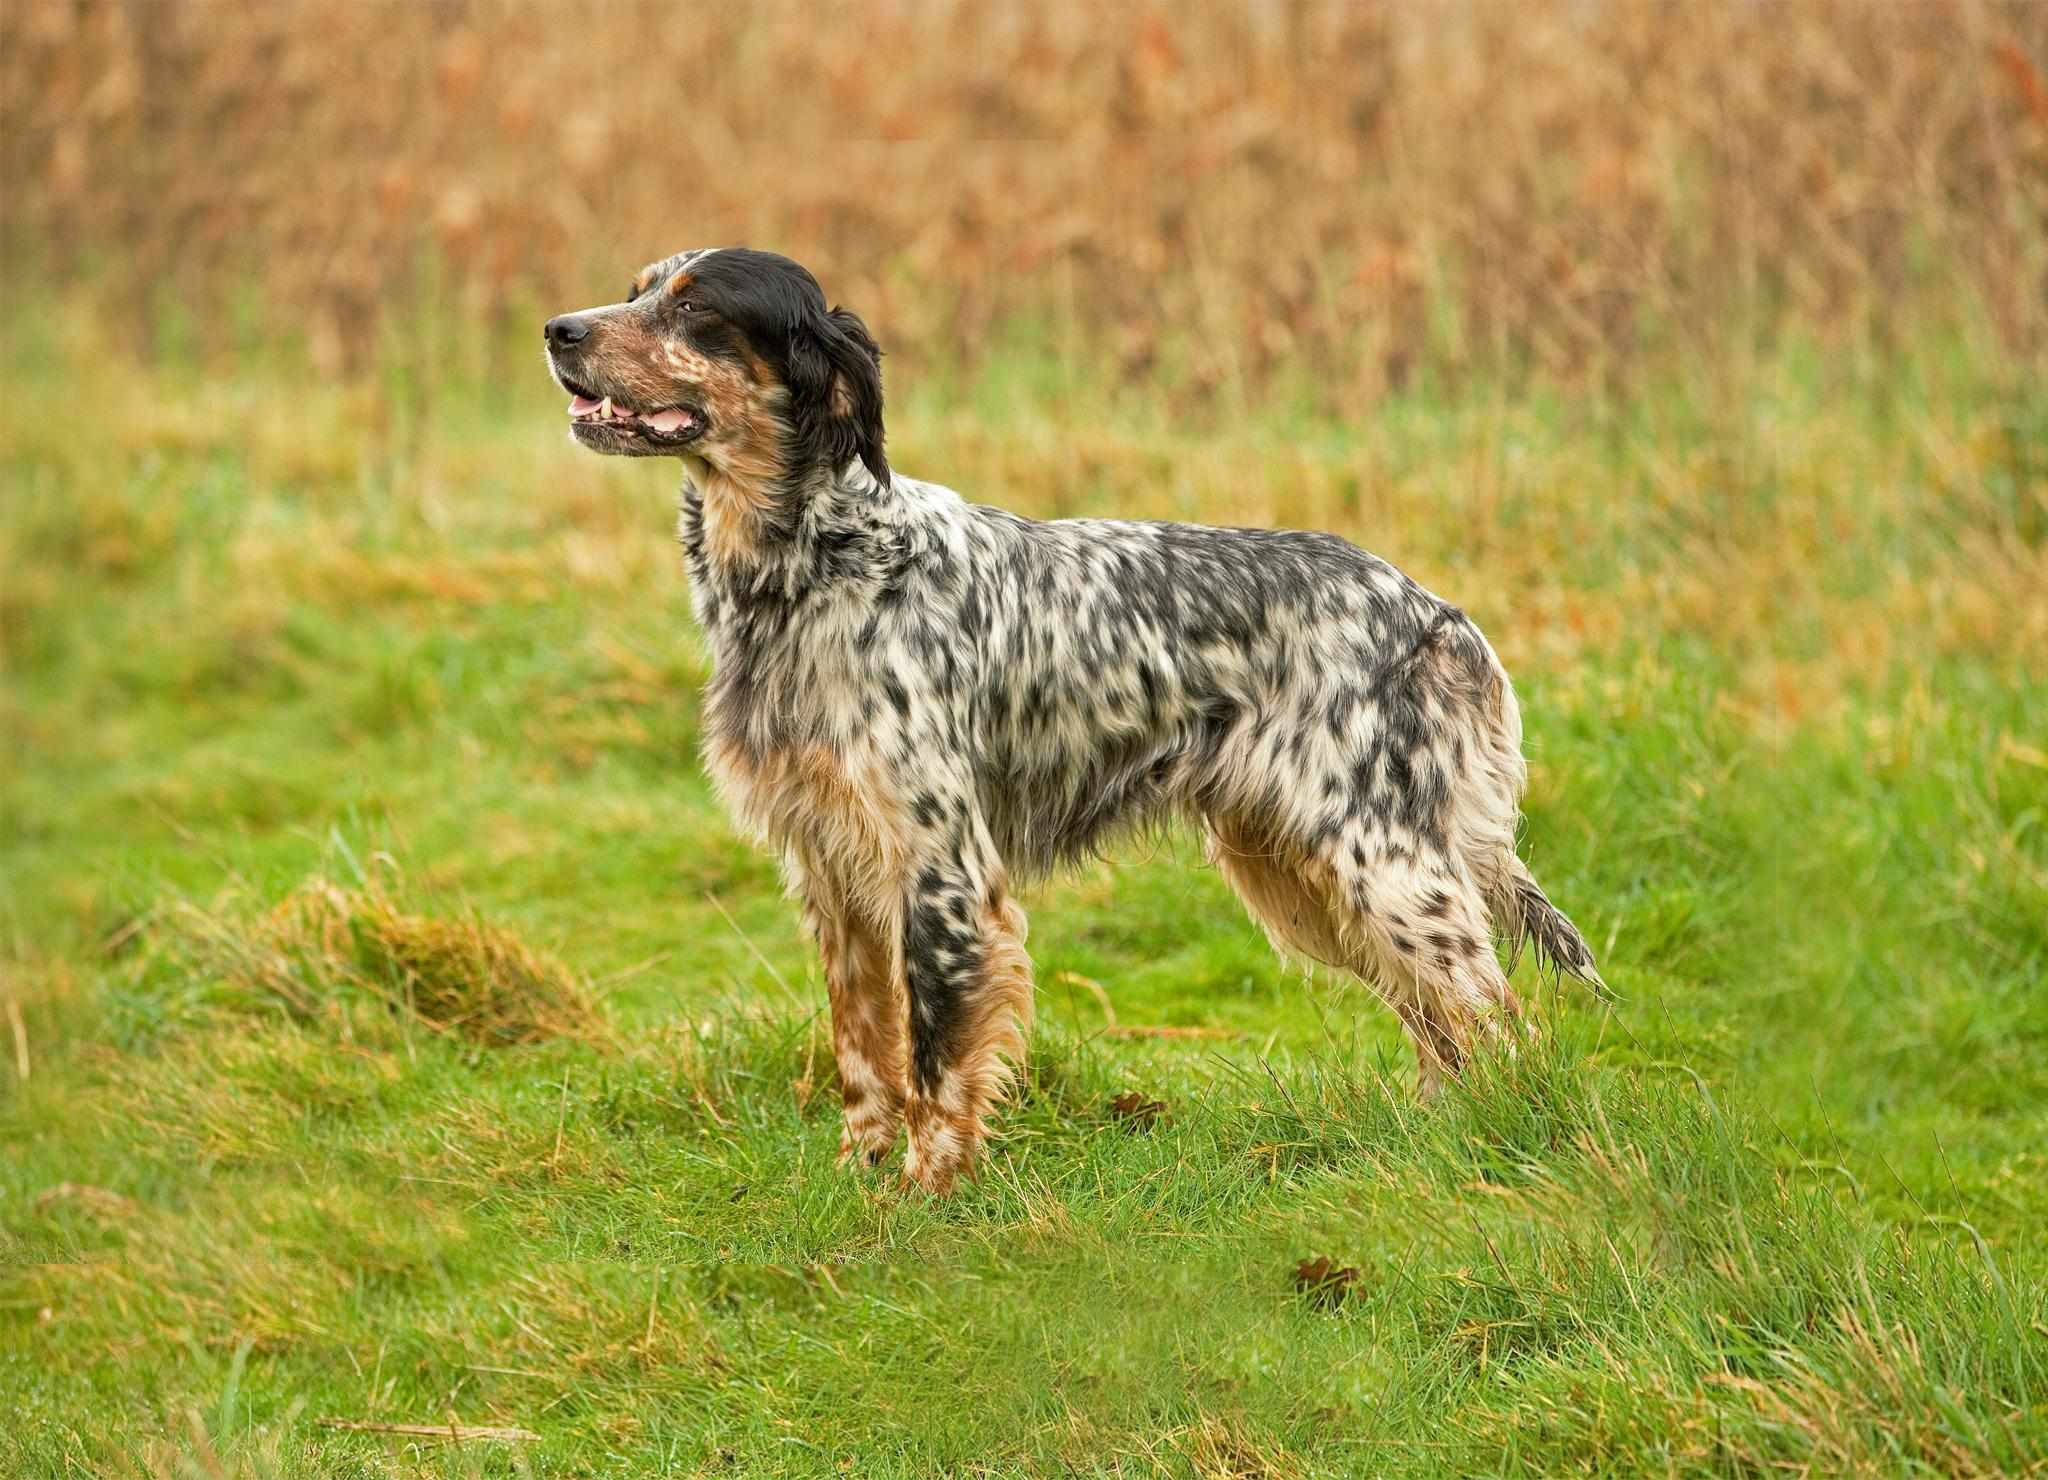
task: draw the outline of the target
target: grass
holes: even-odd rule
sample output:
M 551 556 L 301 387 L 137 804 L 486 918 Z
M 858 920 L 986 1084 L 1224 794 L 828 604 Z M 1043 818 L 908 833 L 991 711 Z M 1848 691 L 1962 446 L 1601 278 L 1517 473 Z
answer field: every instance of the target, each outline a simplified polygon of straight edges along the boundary
M 576 455 L 542 381 L 326 384 L 287 368 L 131 364 L 61 301 L 9 323 L 0 368 L 0 931 L 0 1395 L 0 1468 L 23 1474 L 1272 1474 L 2041 1472 L 2048 1437 L 2048 626 L 2048 421 L 2024 371 L 1967 342 L 1846 367 L 1792 342 L 1752 365 L 1607 401 L 1411 394 L 1346 427 L 1275 405 L 1196 429 L 1028 348 L 895 392 L 894 460 L 1015 508 L 1329 526 L 1392 556 L 1475 612 L 1519 676 L 1535 762 L 1525 852 L 1598 950 L 1617 1004 L 1543 990 L 1546 1039 L 1421 1110 L 1395 1025 L 1351 990 L 1283 969 L 1186 839 L 1090 868 L 1032 897 L 1042 1031 L 984 1178 L 941 1204 L 841 1170 L 819 979 L 769 863 L 729 833 L 692 756 L 702 659 L 671 541 L 668 474 Z M 459 1443 L 326 1421 L 514 1427 L 538 1437 Z M 1304 1292 L 1296 1266 L 1322 1257 L 1356 1277 Z

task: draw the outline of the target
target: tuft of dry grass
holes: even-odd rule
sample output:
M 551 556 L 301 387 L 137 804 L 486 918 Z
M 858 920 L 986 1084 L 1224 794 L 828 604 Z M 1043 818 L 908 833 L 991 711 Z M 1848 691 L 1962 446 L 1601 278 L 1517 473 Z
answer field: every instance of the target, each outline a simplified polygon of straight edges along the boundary
M 404 910 L 377 878 L 356 889 L 316 876 L 298 887 L 272 909 L 253 916 L 229 907 L 205 908 L 181 901 L 165 915 L 177 938 L 236 986 L 275 1001 L 297 1016 L 313 1019 L 331 1010 L 343 993 L 361 992 L 436 1031 L 459 1033 L 482 1043 L 508 1046 L 562 1037 L 596 1043 L 607 1034 L 590 987 L 566 966 L 465 906 L 449 916 Z

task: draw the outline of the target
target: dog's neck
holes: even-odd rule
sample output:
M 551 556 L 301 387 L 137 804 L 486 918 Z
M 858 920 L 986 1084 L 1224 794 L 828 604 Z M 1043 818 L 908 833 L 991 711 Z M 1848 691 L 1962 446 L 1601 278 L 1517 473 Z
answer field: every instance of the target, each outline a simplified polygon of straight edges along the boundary
M 706 698 L 707 731 L 754 757 L 789 746 L 802 734 L 818 739 L 817 668 L 802 655 L 817 642 L 850 641 L 901 563 L 904 536 L 900 490 L 880 483 L 857 461 L 836 473 L 824 472 L 792 491 L 732 487 L 717 469 L 691 469 L 684 482 L 678 533 L 686 555 L 694 609 L 711 655 L 713 671 Z
M 868 560 L 847 561 L 848 548 L 879 527 L 893 501 L 890 488 L 879 483 L 857 458 L 838 470 L 819 467 L 795 480 L 777 470 L 686 457 L 679 531 L 695 586 L 742 601 L 773 600 L 792 602 L 848 573 L 872 568 Z

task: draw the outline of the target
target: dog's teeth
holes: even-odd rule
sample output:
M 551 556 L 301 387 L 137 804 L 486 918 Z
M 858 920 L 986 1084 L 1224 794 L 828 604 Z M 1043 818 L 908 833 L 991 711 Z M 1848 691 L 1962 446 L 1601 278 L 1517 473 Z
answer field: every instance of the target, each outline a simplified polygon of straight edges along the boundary
M 601 401 L 598 414 L 602 419 L 609 419 L 615 414 L 611 398 L 607 395 Z

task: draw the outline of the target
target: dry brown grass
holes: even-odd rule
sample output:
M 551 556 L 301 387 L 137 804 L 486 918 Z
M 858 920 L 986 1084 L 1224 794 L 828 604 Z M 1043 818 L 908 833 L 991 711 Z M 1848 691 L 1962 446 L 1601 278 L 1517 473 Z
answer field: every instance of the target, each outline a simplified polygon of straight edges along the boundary
M 207 909 L 184 903 L 166 912 L 176 947 L 192 951 L 235 986 L 281 1004 L 296 1017 L 313 1018 L 332 1013 L 345 992 L 364 994 L 438 1031 L 457 1032 L 488 1044 L 519 1044 L 560 1037 L 597 1041 L 605 1032 L 588 986 L 565 966 L 467 908 L 444 916 L 408 912 L 375 877 L 362 888 L 346 888 L 322 877 L 309 880 L 268 911 L 255 914 L 230 906 Z
M 906 410 L 891 441 L 899 466 L 1034 517 L 1096 514 L 1328 529 L 1392 554 L 1425 583 L 1461 594 L 1514 671 L 1570 686 L 1614 681 L 1613 661 L 1648 662 L 1663 638 L 1697 639 L 1734 662 L 1716 701 L 1747 728 L 1782 735 L 1839 717 L 1844 697 L 1941 658 L 1983 660 L 2018 681 L 2035 675 L 2048 638 L 2048 483 L 2015 403 L 1939 392 L 1877 433 L 1861 394 L 1830 398 L 1778 359 L 1754 364 L 1726 403 L 1697 392 L 1705 432 L 1686 441 L 1632 436 L 1619 460 L 1597 437 L 1560 434 L 1532 404 L 1466 405 L 1428 456 L 1386 434 L 1336 447 L 1261 424 L 1228 424 L 1213 436 L 1056 398 L 1010 402 L 1000 418 L 954 399 Z M 573 661 L 529 684 L 521 724 L 536 753 L 577 765 L 610 747 L 685 756 L 692 737 L 665 721 L 671 696 L 701 683 L 704 656 L 687 629 L 651 637 L 648 603 L 675 599 L 680 578 L 666 529 L 667 478 L 631 482 L 565 444 L 552 415 L 438 432 L 401 457 L 378 443 L 376 389 L 295 381 L 266 403 L 254 375 L 197 380 L 120 355 L 104 316 L 67 312 L 57 359 L 42 367 L 83 404 L 134 403 L 137 415 L 84 440 L 26 395 L 0 403 L 0 435 L 26 459 L 63 475 L 73 492 L 29 505 L 0 535 L 0 659 L 69 594 L 74 571 L 142 588 L 172 576 L 174 625 L 192 640 L 170 657 L 196 663 L 206 633 L 238 674 L 274 672 L 313 687 L 327 680 L 290 639 L 294 620 L 350 622 L 369 608 L 459 632 L 497 611 L 582 605 L 589 630 Z M 123 483 L 124 469 L 165 452 L 243 460 L 249 501 L 211 549 L 180 528 L 180 503 Z M 276 402 L 290 415 L 251 414 Z
M 120 269 L 124 303 L 160 290 L 218 344 L 240 304 L 267 328 L 302 328 L 329 364 L 360 363 L 422 290 L 484 315 L 609 295 L 639 261 L 681 245 L 745 241 L 793 252 L 877 323 L 890 346 L 972 353 L 1007 314 L 1046 314 L 1136 370 L 1164 361 L 1200 393 L 1251 394 L 1279 367 L 1309 366 L 1333 405 L 1354 406 L 1414 373 L 1512 361 L 1566 376 L 1626 371 L 1648 345 L 1711 353 L 1788 324 L 1880 349 L 1929 307 L 1986 322 L 2011 350 L 2038 352 L 2048 328 L 2048 8 L 2030 0 L 1805 0 L 1797 5 L 1641 0 L 1446 0 L 1430 5 L 1273 0 L 1180 9 L 1053 0 L 1027 9 L 924 0 L 825 10 L 781 0 L 678 11 L 659 0 L 614 0 L 565 12 L 540 0 L 294 0 L 262 8 L 200 0 L 20 0 L 0 9 L 0 154 L 17 238 L 62 273 L 94 261 Z

